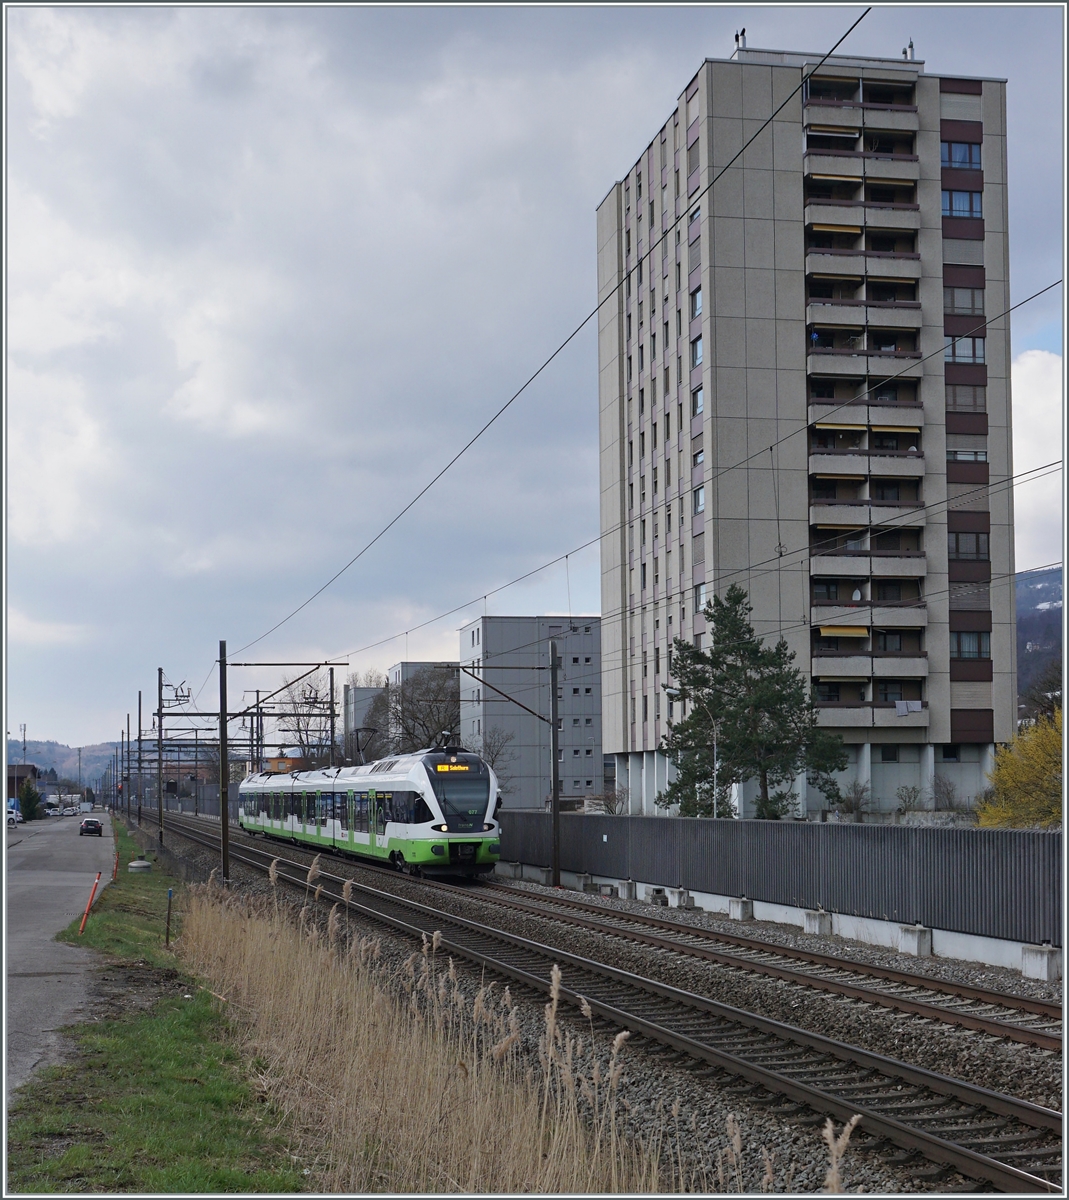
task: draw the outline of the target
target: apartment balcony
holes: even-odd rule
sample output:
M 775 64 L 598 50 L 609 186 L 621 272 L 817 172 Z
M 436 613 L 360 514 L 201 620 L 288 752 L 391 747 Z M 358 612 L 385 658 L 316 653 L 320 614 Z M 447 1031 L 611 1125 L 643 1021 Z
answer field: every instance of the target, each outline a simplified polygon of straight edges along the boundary
M 813 553 L 810 559 L 810 576 L 821 576 L 857 578 L 867 578 L 871 573 L 871 560 L 867 551 L 848 553 Z
M 809 455 L 808 468 L 810 474 L 819 474 L 867 476 L 869 472 L 867 451 L 814 451 Z
M 866 305 L 865 324 L 885 328 L 918 330 L 921 318 L 921 302 L 900 301 Z
M 809 474 L 866 476 L 873 475 L 901 478 L 921 478 L 925 472 L 923 451 L 882 452 L 858 450 L 854 451 L 836 451 L 818 450 L 810 453 L 808 463 Z
M 926 578 L 926 555 L 924 551 L 913 551 L 894 554 L 879 554 L 874 551 L 871 561 L 871 573 L 882 578 Z
M 880 179 L 918 181 L 920 177 L 920 165 L 918 157 L 914 155 L 865 155 L 865 179 Z M 842 174 L 854 174 L 849 169 Z
M 922 414 L 923 404 L 919 401 L 900 401 L 894 405 L 883 405 L 869 404 L 868 419 L 873 426 L 886 426 L 906 432 L 919 433 L 922 422 Z
M 924 507 L 915 501 L 902 501 L 895 503 L 883 501 L 855 500 L 812 501 L 809 512 L 809 524 L 821 526 L 863 527 L 873 524 L 885 524 L 891 522 L 898 528 L 913 528 L 926 525 Z
M 929 724 L 929 712 L 926 701 L 922 710 L 899 716 L 894 702 L 821 702 L 816 702 L 818 725 L 827 728 L 926 728 Z
M 878 203 L 865 201 L 865 222 L 868 226 L 886 229 L 919 231 L 921 227 L 921 215 L 919 205 L 913 204 Z
M 908 654 L 898 654 L 876 655 L 871 659 L 872 675 L 877 678 L 926 678 L 928 674 L 928 660 L 926 655 Z
M 906 451 L 897 452 L 873 451 L 868 454 L 868 473 L 883 477 L 920 479 L 925 473 L 924 455 L 922 451 Z
M 808 198 L 804 207 L 804 224 L 810 225 L 815 223 L 825 225 L 844 225 L 856 228 L 863 224 L 864 200 L 851 200 Z
M 923 600 L 901 602 L 895 605 L 875 603 L 871 609 L 871 618 L 873 626 L 890 629 L 926 628 L 928 623 L 926 606 Z
M 926 728 L 930 725 L 929 711 L 926 701 L 920 711 L 908 712 L 899 716 L 896 705 L 892 702 L 874 702 L 872 710 L 874 728 Z
M 864 703 L 841 703 L 817 702 L 817 725 L 824 728 L 872 728 L 872 708 Z
M 806 326 L 816 324 L 827 325 L 834 324 L 855 327 L 863 326 L 866 322 L 866 310 L 863 302 L 847 300 L 833 300 L 814 298 L 808 301 L 806 309 Z
M 882 131 L 906 131 L 915 132 L 919 131 L 919 118 L 916 106 L 870 106 L 866 105 L 863 115 L 863 120 L 865 127 Z
M 810 151 L 806 150 L 804 157 L 803 170 L 805 174 L 826 174 L 846 176 L 856 176 L 860 182 L 864 174 L 865 160 L 860 152 L 832 152 L 816 150 Z
M 862 251 L 810 248 L 806 251 L 805 264 L 805 274 L 839 274 L 853 276 L 864 276 L 866 269 L 866 260 Z M 920 278 L 919 264 L 915 264 L 918 269 L 908 278 Z M 880 272 L 888 277 L 900 277 L 890 272 Z
M 815 654 L 812 659 L 812 674 L 819 677 L 823 676 L 868 679 L 872 673 L 872 661 L 869 655 L 843 653 L 839 654 Z
M 869 602 L 862 601 L 855 603 L 846 602 L 836 603 L 811 604 L 810 624 L 814 626 L 841 626 L 862 629 L 871 628 L 872 621 L 871 617 L 872 609 Z

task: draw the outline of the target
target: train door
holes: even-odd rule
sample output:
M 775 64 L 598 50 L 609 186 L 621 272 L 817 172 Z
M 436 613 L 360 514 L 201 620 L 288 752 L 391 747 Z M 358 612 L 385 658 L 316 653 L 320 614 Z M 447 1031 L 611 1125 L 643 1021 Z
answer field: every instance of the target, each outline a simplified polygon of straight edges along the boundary
M 369 839 L 369 848 L 373 849 L 378 846 L 377 830 L 378 826 L 378 811 L 379 801 L 375 789 L 369 789 L 367 804 L 367 820 Z

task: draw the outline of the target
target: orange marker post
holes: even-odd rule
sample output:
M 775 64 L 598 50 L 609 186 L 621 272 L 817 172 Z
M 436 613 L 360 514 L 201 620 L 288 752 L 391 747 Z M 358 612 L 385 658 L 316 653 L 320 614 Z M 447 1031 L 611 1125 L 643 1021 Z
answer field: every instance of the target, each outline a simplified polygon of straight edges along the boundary
M 101 872 L 98 871 L 91 892 L 81 923 L 79 930 L 79 937 L 83 933 L 101 876 Z
M 113 871 L 113 882 L 117 880 L 117 876 L 119 861 L 119 852 L 117 848 L 116 850 Z

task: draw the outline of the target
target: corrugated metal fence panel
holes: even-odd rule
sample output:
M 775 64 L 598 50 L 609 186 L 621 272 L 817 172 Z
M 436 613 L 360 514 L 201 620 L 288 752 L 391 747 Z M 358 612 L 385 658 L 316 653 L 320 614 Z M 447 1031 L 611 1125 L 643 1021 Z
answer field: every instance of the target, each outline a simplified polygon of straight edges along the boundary
M 895 826 L 597 816 L 563 814 L 561 820 L 562 864 L 563 869 L 791 905 L 1019 941 L 1061 945 L 1061 834 L 1017 831 L 924 828 Z M 544 813 L 506 813 L 503 820 L 502 858 L 548 866 L 551 856 L 551 819 Z

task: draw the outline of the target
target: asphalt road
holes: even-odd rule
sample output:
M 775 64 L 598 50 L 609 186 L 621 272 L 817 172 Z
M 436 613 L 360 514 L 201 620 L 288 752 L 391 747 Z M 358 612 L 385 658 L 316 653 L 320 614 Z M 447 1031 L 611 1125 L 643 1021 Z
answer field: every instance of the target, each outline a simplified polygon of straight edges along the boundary
M 13 1090 L 25 1082 L 36 1068 L 59 1060 L 62 1038 L 57 1030 L 78 1020 L 86 1002 L 89 970 L 100 961 L 92 951 L 54 941 L 54 935 L 84 911 L 97 870 L 102 871 L 101 885 L 111 880 L 115 849 L 109 816 L 99 811 L 90 814 L 104 823 L 104 837 L 78 836 L 81 816 L 47 819 L 19 825 L 7 832 L 5 928 L 7 1003 L 6 1088 L 9 1102 Z

